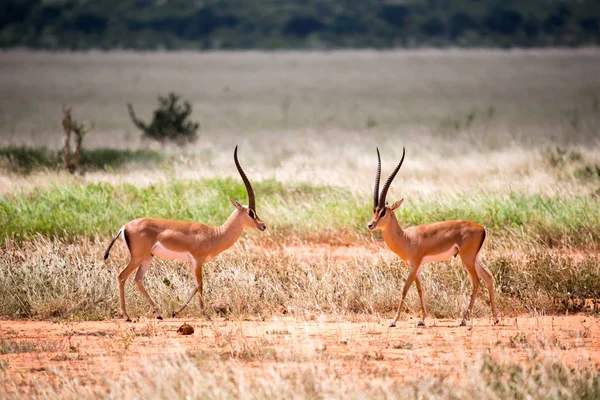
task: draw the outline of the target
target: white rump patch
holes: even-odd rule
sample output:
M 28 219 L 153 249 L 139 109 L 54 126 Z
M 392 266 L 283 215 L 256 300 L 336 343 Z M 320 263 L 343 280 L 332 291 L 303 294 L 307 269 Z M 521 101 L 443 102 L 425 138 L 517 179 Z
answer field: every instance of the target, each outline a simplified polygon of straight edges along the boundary
M 422 259 L 421 264 L 424 264 L 432 262 L 444 261 L 449 259 L 458 253 L 459 249 L 457 245 L 455 244 L 448 250 L 439 254 L 427 255 Z
M 130 251 L 127 241 L 125 237 L 125 224 L 124 227 L 123 225 L 119 231 L 119 233 L 124 244 L 126 249 L 127 249 L 130 254 L 131 254 Z
M 151 254 L 162 259 L 176 260 L 180 260 L 185 261 L 194 262 L 194 258 L 192 256 L 189 252 L 179 252 L 173 251 L 169 249 L 164 246 L 158 241 L 153 247 L 151 251 Z

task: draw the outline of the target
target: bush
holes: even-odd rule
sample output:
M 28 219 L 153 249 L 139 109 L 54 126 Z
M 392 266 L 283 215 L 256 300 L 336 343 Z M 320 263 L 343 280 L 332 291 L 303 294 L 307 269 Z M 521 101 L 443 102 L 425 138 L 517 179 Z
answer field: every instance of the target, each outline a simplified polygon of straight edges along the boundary
M 158 96 L 159 107 L 154 112 L 154 116 L 151 123 L 147 124 L 137 118 L 134 112 L 132 105 L 128 103 L 128 108 L 130 116 L 133 122 L 143 133 L 144 137 L 158 141 L 162 145 L 169 141 L 182 145 L 197 140 L 197 130 L 200 124 L 188 120 L 193 108 L 188 101 L 184 101 L 183 104 L 179 104 L 180 96 L 171 92 L 166 97 Z

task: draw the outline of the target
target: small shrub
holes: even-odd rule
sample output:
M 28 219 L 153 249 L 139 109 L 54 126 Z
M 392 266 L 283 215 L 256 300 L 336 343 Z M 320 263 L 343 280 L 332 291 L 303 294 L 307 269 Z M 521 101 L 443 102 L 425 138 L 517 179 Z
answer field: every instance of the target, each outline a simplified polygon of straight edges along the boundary
M 443 130 L 456 132 L 469 130 L 473 125 L 477 118 L 479 110 L 477 109 L 472 109 L 465 115 L 454 116 L 450 116 L 443 118 L 440 122 L 440 128 Z M 489 107 L 487 111 L 487 116 L 488 122 L 493 118 L 495 111 L 493 107 Z
M 574 172 L 574 176 L 581 181 L 600 180 L 600 165 L 594 165 L 586 164 L 576 168 Z
M 38 349 L 34 343 L 25 341 L 18 341 L 7 339 L 0 339 L 0 354 L 11 354 L 26 353 L 35 351 Z
M 180 104 L 180 96 L 171 92 L 166 97 L 158 96 L 159 107 L 154 112 L 152 123 L 147 124 L 137 118 L 134 112 L 132 105 L 128 104 L 129 114 L 133 122 L 143 133 L 144 137 L 157 141 L 163 145 L 167 142 L 174 142 L 180 145 L 197 140 L 197 131 L 199 127 L 199 123 L 193 122 L 188 120 L 193 108 L 187 100 Z
M 374 117 L 370 116 L 369 116 L 366 121 L 366 127 L 369 129 L 377 127 L 379 124 L 377 120 Z
M 547 149 L 544 155 L 544 157 L 548 163 L 552 168 L 557 168 L 562 167 L 565 163 L 565 156 L 568 151 L 559 147 L 554 147 L 556 148 Z
M 544 157 L 549 166 L 556 171 L 559 175 L 563 175 L 563 177 L 571 177 L 583 182 L 586 182 L 600 180 L 600 165 L 596 164 L 588 160 L 579 150 L 568 150 L 557 147 L 546 150 Z

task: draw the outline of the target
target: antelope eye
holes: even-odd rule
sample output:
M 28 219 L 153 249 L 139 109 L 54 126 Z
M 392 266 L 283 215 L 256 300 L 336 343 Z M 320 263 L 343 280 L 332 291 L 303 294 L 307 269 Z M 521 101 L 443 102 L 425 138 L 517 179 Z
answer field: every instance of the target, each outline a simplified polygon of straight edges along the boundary
M 255 214 L 253 210 L 250 209 L 248 213 L 251 218 L 253 219 L 255 218 Z
M 384 209 L 381 210 L 379 214 L 379 217 L 383 217 L 385 215 L 386 211 L 385 207 Z

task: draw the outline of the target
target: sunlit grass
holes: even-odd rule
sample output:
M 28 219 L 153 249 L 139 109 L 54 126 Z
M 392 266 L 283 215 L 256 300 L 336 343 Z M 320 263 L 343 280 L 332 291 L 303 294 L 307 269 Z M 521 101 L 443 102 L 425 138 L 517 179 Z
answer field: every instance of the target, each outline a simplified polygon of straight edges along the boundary
M 244 318 L 253 316 L 272 317 L 283 314 L 310 318 L 323 314 L 347 316 L 365 314 L 390 317 L 396 307 L 409 270 L 383 243 L 360 249 L 346 257 L 288 252 L 286 248 L 266 250 L 248 240 L 244 241 L 204 266 L 204 300 L 209 312 L 226 313 L 229 317 Z M 128 254 L 121 242 L 117 245 L 106 263 L 101 258 L 109 240 L 50 240 L 38 238 L 21 244 L 8 240 L 0 251 L 0 301 L 4 317 L 103 319 L 115 317 L 118 305 L 116 275 L 128 262 Z M 585 299 L 600 298 L 600 259 L 596 253 L 582 253 L 581 257 L 537 247 L 523 253 L 504 249 L 484 248 L 483 263 L 495 277 L 495 290 L 501 315 L 509 316 L 539 310 L 549 313 L 581 310 Z M 458 318 L 465 309 L 471 289 L 471 284 L 459 258 L 448 262 L 425 265 L 422 270 L 427 306 L 431 316 L 439 318 Z M 186 298 L 194 283 L 186 263 L 155 259 L 145 281 L 146 288 L 164 314 L 168 314 Z M 150 308 L 135 286 L 132 277 L 127 286 L 127 302 L 129 314 L 152 316 Z M 488 293 L 483 288 L 475 307 L 477 316 L 490 316 Z M 416 290 L 411 290 L 407 300 L 412 314 L 417 314 L 420 309 Z M 199 315 L 198 303 L 194 300 L 182 315 Z
M 348 359 L 344 362 L 352 367 L 349 373 L 337 359 L 330 357 L 326 351 L 319 353 L 312 349 L 297 352 L 290 358 L 291 349 L 284 347 L 274 348 L 264 347 L 239 348 L 227 358 L 200 352 L 176 356 L 166 356 L 146 362 L 137 372 L 125 371 L 118 380 L 97 377 L 97 385 L 83 384 L 67 370 L 56 370 L 52 380 L 39 379 L 27 389 L 36 398 L 89 399 L 152 398 L 212 398 L 227 399 L 240 398 L 267 399 L 281 398 L 380 399 L 432 398 L 441 399 L 474 398 L 483 399 L 511 398 L 594 399 L 600 390 L 600 373 L 587 362 L 571 367 L 563 358 L 560 346 L 538 345 L 525 352 L 525 359 L 517 362 L 506 358 L 501 347 L 494 347 L 482 354 L 474 355 L 472 360 L 455 360 L 455 371 L 462 379 L 456 379 L 440 371 L 427 371 L 427 376 L 411 377 L 399 380 L 387 370 L 364 360 Z M 0 374 L 0 385 L 11 389 L 6 395 L 8 399 L 19 398 L 15 392 L 16 379 Z M 276 363 L 265 363 L 260 369 L 247 367 L 247 362 L 255 362 L 274 359 Z M 414 362 L 416 370 L 426 368 L 420 363 Z M 243 339 L 236 347 L 245 346 Z M 550 340 L 544 336 L 540 340 Z
M 54 237 L 112 235 L 127 221 L 141 217 L 155 217 L 202 222 L 211 225 L 221 225 L 233 210 L 228 197 L 244 202 L 246 195 L 243 184 L 231 178 L 224 179 L 180 180 L 142 187 L 130 184 L 112 185 L 107 183 L 55 186 L 26 193 L 3 196 L 0 206 L 0 237 L 22 240 L 39 235 Z M 598 242 L 600 229 L 600 203 L 592 196 L 549 197 L 512 192 L 506 193 L 475 192 L 451 195 L 436 195 L 410 198 L 397 213 L 402 225 L 407 226 L 452 219 L 470 219 L 486 226 L 493 236 L 519 238 L 550 245 L 565 244 L 583 245 Z M 371 199 L 360 197 L 343 188 L 303 184 L 299 185 L 286 185 L 274 180 L 255 182 L 258 212 L 267 223 L 273 240 L 284 240 L 291 236 L 308 240 L 343 241 L 372 235 L 364 226 L 371 213 Z

